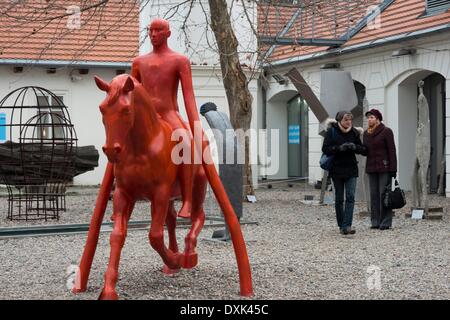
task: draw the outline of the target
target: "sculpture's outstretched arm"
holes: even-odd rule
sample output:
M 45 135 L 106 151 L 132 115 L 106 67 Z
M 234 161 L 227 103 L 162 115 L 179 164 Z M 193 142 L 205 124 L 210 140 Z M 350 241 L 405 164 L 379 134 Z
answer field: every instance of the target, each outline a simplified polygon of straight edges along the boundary
M 221 209 L 224 215 L 224 217 L 229 229 L 236 257 L 238 266 L 240 281 L 240 294 L 243 296 L 252 296 L 253 294 L 251 270 L 245 243 L 240 226 L 239 222 L 216 170 L 215 166 L 212 161 L 209 151 L 204 149 L 203 147 L 205 160 L 202 156 L 202 165 L 208 180 L 210 184 Z
M 194 92 L 192 82 L 192 74 L 189 60 L 186 57 L 181 62 L 179 73 L 185 106 L 189 121 L 190 127 L 194 137 L 195 150 L 193 151 L 201 155 L 202 163 L 205 173 L 224 215 L 225 220 L 229 228 L 238 265 L 241 289 L 241 296 L 249 296 L 253 295 L 251 272 L 248 256 L 245 243 L 240 226 L 239 222 L 214 165 L 209 151 L 207 142 L 203 143 L 203 136 L 199 140 L 196 134 L 201 133 L 204 137 L 204 133 L 201 129 L 201 124 L 198 111 L 196 106 Z

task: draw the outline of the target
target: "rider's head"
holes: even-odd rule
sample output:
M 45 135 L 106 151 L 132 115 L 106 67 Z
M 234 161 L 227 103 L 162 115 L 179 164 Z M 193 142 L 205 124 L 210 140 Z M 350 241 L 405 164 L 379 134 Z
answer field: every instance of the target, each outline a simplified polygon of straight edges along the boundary
M 158 47 L 166 43 L 168 38 L 170 37 L 171 33 L 168 21 L 163 19 L 154 19 L 150 24 L 148 28 L 148 31 L 151 42 L 154 47 Z

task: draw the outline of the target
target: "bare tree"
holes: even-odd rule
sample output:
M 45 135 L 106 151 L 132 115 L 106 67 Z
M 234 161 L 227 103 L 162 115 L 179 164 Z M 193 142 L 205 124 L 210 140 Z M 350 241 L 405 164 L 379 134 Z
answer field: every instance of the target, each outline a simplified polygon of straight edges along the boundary
M 250 128 L 252 113 L 252 103 L 253 99 L 248 87 L 248 82 L 245 74 L 242 68 L 238 52 L 238 42 L 234 33 L 231 22 L 226 0 L 209 0 L 211 20 L 211 26 L 216 38 L 217 44 L 220 54 L 220 62 L 230 113 L 230 119 L 234 129 L 242 129 L 246 131 Z M 250 163 L 250 145 L 249 138 L 245 136 L 245 158 L 244 181 L 245 186 L 244 191 L 246 195 L 254 194 L 252 179 L 252 171 Z

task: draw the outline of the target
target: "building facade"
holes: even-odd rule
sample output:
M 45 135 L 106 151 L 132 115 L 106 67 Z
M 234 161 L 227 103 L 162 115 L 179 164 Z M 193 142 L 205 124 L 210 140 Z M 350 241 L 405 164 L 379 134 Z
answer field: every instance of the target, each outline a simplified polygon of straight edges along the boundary
M 290 153 L 292 148 L 289 136 L 289 129 L 292 122 L 291 115 L 292 101 L 304 101 L 290 81 L 280 83 L 274 80 L 273 76 L 283 75 L 293 67 L 297 68 L 316 95 L 320 98 L 321 86 L 321 72 L 325 69 L 333 68 L 350 72 L 354 82 L 360 106 L 356 125 L 363 125 L 362 109 L 365 102 L 367 108 L 377 108 L 383 113 L 385 124 L 393 129 L 397 150 L 399 180 L 406 189 L 410 189 L 413 169 L 415 161 L 415 140 L 417 125 L 417 113 L 418 83 L 421 79 L 425 81 L 424 91 L 430 107 L 431 152 L 429 189 L 436 192 L 442 182 L 447 196 L 450 196 L 450 185 L 445 181 L 450 181 L 450 152 L 446 147 L 450 134 L 450 46 L 450 4 L 429 9 L 432 2 L 423 0 L 397 0 L 380 2 L 377 15 L 363 15 L 359 21 L 363 23 L 357 32 L 343 44 L 336 48 L 327 48 L 299 55 L 287 54 L 278 56 L 267 69 L 266 77 L 271 80 L 265 91 L 265 106 L 261 105 L 261 109 L 265 109 L 267 128 L 280 128 L 280 169 L 274 178 L 285 178 L 292 177 L 292 166 L 300 167 L 303 162 L 308 162 L 308 172 L 301 172 L 302 176 L 307 176 L 311 184 L 321 179 L 322 171 L 318 165 L 321 154 L 322 138 L 319 134 L 319 122 L 311 110 L 302 116 L 308 119 L 308 133 L 302 136 L 309 146 L 295 145 L 301 152 L 303 161 L 298 161 Z M 376 19 L 379 26 L 370 25 Z

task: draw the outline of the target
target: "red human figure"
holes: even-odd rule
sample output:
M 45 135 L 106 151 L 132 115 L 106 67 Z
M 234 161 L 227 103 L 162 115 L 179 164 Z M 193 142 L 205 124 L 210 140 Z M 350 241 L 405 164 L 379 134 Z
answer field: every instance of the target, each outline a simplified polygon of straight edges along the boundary
M 180 171 L 180 183 L 183 205 L 179 213 L 180 217 L 188 218 L 191 210 L 192 196 L 192 161 L 193 149 L 190 143 L 195 122 L 199 120 L 198 112 L 196 106 L 192 82 L 192 78 L 190 68 L 190 62 L 188 58 L 171 50 L 168 46 L 167 41 L 171 34 L 168 21 L 161 19 L 157 19 L 152 21 L 148 29 L 150 39 L 153 47 L 153 51 L 147 54 L 139 56 L 133 60 L 131 73 L 144 87 L 152 98 L 153 104 L 156 111 L 162 118 L 170 124 L 172 130 L 181 129 L 185 131 L 187 140 L 183 139 L 185 146 L 182 150 L 190 150 L 191 160 L 189 163 L 182 163 Z M 189 119 L 189 124 L 186 124 L 180 116 L 177 98 L 179 82 L 181 84 L 186 111 Z

